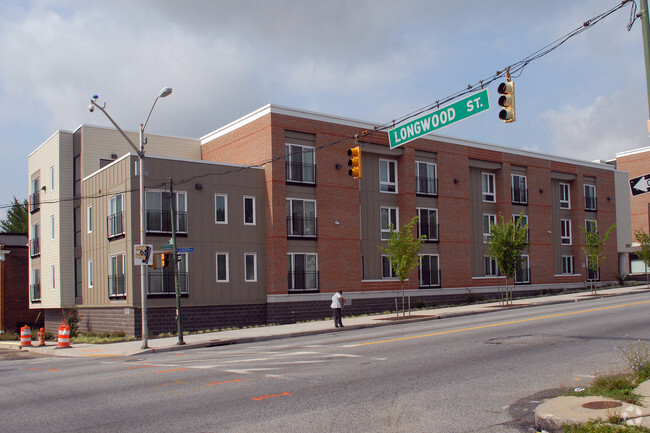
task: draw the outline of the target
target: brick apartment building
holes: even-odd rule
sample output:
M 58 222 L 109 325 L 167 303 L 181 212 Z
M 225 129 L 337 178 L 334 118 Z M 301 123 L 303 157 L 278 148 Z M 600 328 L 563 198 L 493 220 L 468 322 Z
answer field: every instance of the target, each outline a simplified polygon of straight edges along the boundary
M 269 104 L 196 140 L 149 135 L 147 173 L 147 241 L 158 251 L 169 238 L 169 207 L 165 204 L 168 178 L 173 178 L 181 247 L 192 247 L 194 251 L 181 257 L 184 329 L 200 329 L 257 323 L 285 323 L 328 316 L 331 293 L 343 289 L 352 303 L 346 310 L 353 314 L 393 309 L 400 286 L 379 247 L 385 244 L 391 225 L 398 227 L 419 215 L 418 233 L 426 236 L 421 263 L 405 284 L 411 302 L 445 303 L 465 300 L 469 293 L 490 297 L 502 289 L 504 281 L 486 254 L 489 225 L 501 215 L 508 219 L 523 215 L 529 226 L 529 244 L 516 279 L 516 294 L 583 287 L 588 279 L 610 281 L 619 268 L 615 259 L 604 262 L 596 275 L 586 271 L 583 228 L 608 227 L 616 222 L 616 178 L 620 173 L 612 165 L 580 161 L 431 134 L 391 151 L 385 132 L 375 132 L 358 139 L 362 150 L 362 179 L 354 180 L 347 173 L 347 152 L 361 131 L 374 131 L 370 123 Z M 61 308 L 78 306 L 84 316 L 81 329 L 140 331 L 140 268 L 133 265 L 133 244 L 139 243 L 137 158 L 116 131 L 84 125 L 72 133 L 60 131 L 30 155 L 30 178 L 33 193 L 39 193 L 44 178 L 52 196 L 30 214 L 31 239 L 47 235 L 46 247 L 29 261 L 31 277 L 38 273 L 46 288 L 40 299 L 31 298 L 32 307 L 46 308 L 46 325 L 58 323 Z M 148 297 L 149 329 L 155 333 L 174 329 L 174 300 L 164 270 L 150 270 Z M 614 233 L 604 254 L 616 258 L 616 237 Z

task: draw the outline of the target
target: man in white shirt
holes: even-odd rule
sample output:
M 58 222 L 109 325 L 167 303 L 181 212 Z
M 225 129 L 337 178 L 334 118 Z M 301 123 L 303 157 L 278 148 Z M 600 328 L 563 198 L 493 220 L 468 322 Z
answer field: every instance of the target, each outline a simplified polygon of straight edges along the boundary
M 341 320 L 342 308 L 346 301 L 344 297 L 342 297 L 342 290 L 337 291 L 332 297 L 332 302 L 331 307 L 333 311 L 335 327 L 344 327 Z

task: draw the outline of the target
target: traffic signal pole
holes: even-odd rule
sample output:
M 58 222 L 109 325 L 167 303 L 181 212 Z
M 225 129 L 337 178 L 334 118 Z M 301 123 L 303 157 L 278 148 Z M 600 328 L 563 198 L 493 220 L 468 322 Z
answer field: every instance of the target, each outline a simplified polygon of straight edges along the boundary
M 176 314 L 178 338 L 178 345 L 184 345 L 181 316 L 181 301 L 179 281 L 179 272 L 178 267 L 179 265 L 176 241 L 176 230 L 175 199 L 173 191 L 173 179 L 169 178 L 170 186 L 171 223 L 172 235 L 172 246 L 173 250 L 172 257 L 172 263 L 173 267 L 175 288 L 176 306 Z
M 643 42 L 645 63 L 646 77 L 647 93 L 649 113 L 648 127 L 648 131 L 650 134 L 650 38 L 650 18 L 648 14 L 648 0 L 640 0 L 641 11 L 640 13 L 642 29 Z

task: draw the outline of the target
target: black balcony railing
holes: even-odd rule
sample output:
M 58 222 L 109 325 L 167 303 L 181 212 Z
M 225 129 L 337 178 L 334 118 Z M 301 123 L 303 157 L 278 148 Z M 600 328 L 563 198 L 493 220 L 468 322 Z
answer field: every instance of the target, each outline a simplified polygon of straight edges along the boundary
M 439 224 L 430 224 L 423 221 L 418 226 L 418 238 L 422 238 L 420 237 L 425 236 L 427 237 L 423 240 L 426 242 L 437 242 L 439 239 Z
M 431 195 L 436 196 L 438 193 L 438 188 L 437 179 L 428 177 L 416 176 L 416 193 L 423 195 Z
M 288 288 L 289 292 L 315 292 L 319 290 L 319 274 L 316 270 L 316 272 L 288 272 Z
M 169 211 L 147 210 L 147 233 L 172 233 L 171 220 L 171 212 Z M 187 233 L 188 229 L 188 223 L 187 212 L 175 212 L 176 222 L 176 233 Z
M 117 274 L 108 276 L 109 298 L 122 298 L 126 297 L 125 276 L 124 274 Z
M 287 219 L 287 236 L 297 238 L 317 238 L 317 217 L 288 216 Z
M 597 197 L 593 196 L 585 196 L 585 210 L 590 211 L 596 211 L 597 209 Z
M 286 182 L 305 183 L 314 184 L 316 177 L 316 168 L 315 164 L 311 164 L 307 163 L 286 161 L 285 163 L 286 175 Z
M 441 287 L 441 269 L 431 269 L 427 271 L 422 270 L 421 272 L 419 285 L 421 288 L 436 287 Z
M 118 212 L 107 217 L 107 235 L 108 239 L 110 239 L 122 236 L 125 234 L 124 225 L 124 212 Z
M 41 287 L 40 283 L 30 284 L 30 290 L 31 302 L 40 302 L 41 300 Z
M 175 281 L 173 269 L 168 270 L 150 270 L 148 274 L 148 295 L 175 295 Z M 179 272 L 179 289 L 181 294 L 187 295 L 189 292 L 189 276 L 187 272 Z
M 525 188 L 513 188 L 511 189 L 512 195 L 512 203 L 515 204 L 527 204 L 528 200 L 527 201 L 528 195 L 528 190 Z
M 40 192 L 38 191 L 30 195 L 29 201 L 29 205 L 30 213 L 34 213 L 40 209 Z
M 34 238 L 29 240 L 30 256 L 32 258 L 40 256 L 40 237 L 38 238 Z
M 587 281 L 600 281 L 600 268 L 596 271 L 594 271 L 591 269 L 587 268 Z
M 515 281 L 514 279 L 515 284 L 530 284 L 531 280 L 531 273 L 530 268 L 518 268 L 515 272 Z

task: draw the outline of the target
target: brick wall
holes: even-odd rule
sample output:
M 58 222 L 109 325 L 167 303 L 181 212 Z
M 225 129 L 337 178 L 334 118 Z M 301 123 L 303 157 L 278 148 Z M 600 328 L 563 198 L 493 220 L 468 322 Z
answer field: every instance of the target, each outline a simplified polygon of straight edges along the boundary
M 5 330 L 17 332 L 21 326 L 28 325 L 32 327 L 40 325 L 44 320 L 42 310 L 37 309 L 29 310 L 29 289 L 28 248 L 24 246 L 7 246 L 5 249 L 12 251 L 5 256 L 5 260 L 2 264 L 2 274 L 3 280 L 1 284 L 3 292 L 2 313 Z

